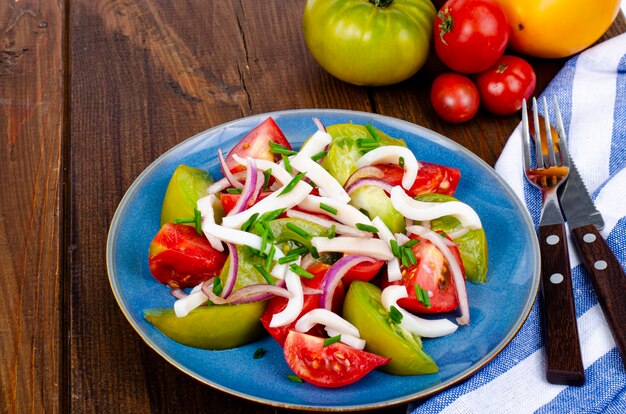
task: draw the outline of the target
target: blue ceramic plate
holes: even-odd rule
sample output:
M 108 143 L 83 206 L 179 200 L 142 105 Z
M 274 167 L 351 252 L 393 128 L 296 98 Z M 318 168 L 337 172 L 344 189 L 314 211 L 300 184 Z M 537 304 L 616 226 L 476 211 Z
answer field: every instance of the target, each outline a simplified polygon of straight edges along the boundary
M 135 181 L 122 199 L 111 224 L 107 246 L 107 265 L 112 290 L 124 314 L 145 342 L 176 367 L 200 381 L 225 392 L 258 402 L 282 407 L 325 410 L 352 410 L 384 407 L 431 395 L 466 378 L 485 365 L 511 341 L 528 315 L 536 295 L 539 282 L 539 254 L 533 226 L 527 213 L 511 190 L 487 164 L 466 149 L 437 133 L 404 121 L 367 113 L 337 110 L 295 110 L 258 115 L 227 123 L 201 133 L 177 145 L 153 162 Z M 370 123 L 391 136 L 404 139 L 419 159 L 460 168 L 462 176 L 456 196 L 473 207 L 480 216 L 486 231 L 489 249 L 488 283 L 484 285 L 467 284 L 472 324 L 448 337 L 424 340 L 424 346 L 441 368 L 437 374 L 407 377 L 395 376 L 376 371 L 354 384 L 340 389 L 323 389 L 307 384 L 290 382 L 287 376 L 292 373 L 284 360 L 282 350 L 269 336 L 246 346 L 224 351 L 205 351 L 181 345 L 165 337 L 143 318 L 142 311 L 147 308 L 172 306 L 174 301 L 167 288 L 155 281 L 149 271 L 147 253 L 152 238 L 158 232 L 161 204 L 170 178 L 177 165 L 182 164 L 209 170 L 214 177 L 221 177 L 216 154 L 217 147 L 226 152 L 251 129 L 268 116 L 272 116 L 296 148 L 317 129 L 311 119 L 315 115 L 326 125 L 351 122 L 361 124 Z M 259 346 L 269 351 L 262 359 L 252 359 L 254 352 Z

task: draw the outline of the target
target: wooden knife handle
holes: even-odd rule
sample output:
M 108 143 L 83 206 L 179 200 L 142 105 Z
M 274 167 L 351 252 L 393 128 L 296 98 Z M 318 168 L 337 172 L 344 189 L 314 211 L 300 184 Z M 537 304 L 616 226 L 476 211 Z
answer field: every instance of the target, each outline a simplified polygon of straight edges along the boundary
M 613 335 L 624 365 L 626 368 L 626 276 L 620 263 L 593 224 L 589 224 L 572 230 L 572 236 L 576 244 L 583 263 L 590 276 L 600 304 Z
M 541 256 L 543 312 L 545 347 L 547 362 L 547 380 L 552 384 L 580 385 L 584 384 L 584 368 L 582 362 L 575 310 L 566 233 L 563 224 L 539 226 L 539 240 Z

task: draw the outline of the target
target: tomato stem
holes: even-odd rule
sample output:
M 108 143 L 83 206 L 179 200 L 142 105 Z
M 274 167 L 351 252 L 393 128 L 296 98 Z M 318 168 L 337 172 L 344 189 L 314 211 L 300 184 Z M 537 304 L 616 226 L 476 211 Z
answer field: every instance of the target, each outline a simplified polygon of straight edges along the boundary
M 499 73 L 503 73 L 508 66 L 507 64 L 500 64 L 497 69 L 496 72 Z
M 385 8 L 391 5 L 391 3 L 395 0 L 369 0 L 370 2 L 378 7 Z
M 444 35 L 452 30 L 454 25 L 453 20 L 449 12 L 449 8 L 447 6 L 445 9 L 438 12 L 438 16 L 443 22 L 437 26 L 440 30 L 440 39 L 443 44 L 448 45 L 444 38 Z

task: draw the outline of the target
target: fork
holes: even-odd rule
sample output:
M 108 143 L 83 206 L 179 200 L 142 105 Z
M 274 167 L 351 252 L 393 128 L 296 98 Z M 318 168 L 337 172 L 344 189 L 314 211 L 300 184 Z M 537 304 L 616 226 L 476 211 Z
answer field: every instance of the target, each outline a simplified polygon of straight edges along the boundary
M 543 302 L 543 318 L 544 344 L 546 356 L 546 377 L 548 382 L 556 384 L 579 385 L 584 384 L 584 374 L 577 328 L 566 232 L 556 190 L 566 181 L 569 174 L 569 156 L 566 146 L 562 119 L 556 98 L 554 102 L 558 132 L 558 141 L 553 142 L 550 126 L 547 101 L 544 96 L 543 101 L 545 132 L 541 133 L 537 100 L 533 98 L 532 112 L 533 118 L 535 158 L 534 164 L 531 155 L 531 138 L 526 100 L 523 101 L 522 114 L 522 134 L 525 175 L 529 182 L 541 190 L 543 202 L 538 234 L 541 257 L 541 287 Z

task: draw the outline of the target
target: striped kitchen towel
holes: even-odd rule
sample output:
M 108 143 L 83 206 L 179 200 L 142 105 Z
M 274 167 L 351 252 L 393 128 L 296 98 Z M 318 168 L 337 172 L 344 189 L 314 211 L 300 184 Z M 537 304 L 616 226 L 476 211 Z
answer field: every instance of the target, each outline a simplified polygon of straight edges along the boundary
M 580 262 L 572 240 L 570 240 L 570 253 L 577 319 L 586 378 L 586 384 L 580 387 L 549 384 L 545 378 L 545 365 L 540 324 L 540 312 L 536 303 L 518 334 L 504 350 L 486 366 L 468 380 L 429 399 L 412 403 L 409 407 L 408 413 L 532 413 L 626 413 L 626 372 L 588 276 Z M 606 224 L 602 233 L 624 268 L 626 264 L 626 33 L 600 44 L 570 59 L 542 94 L 549 98 L 556 95 L 562 112 L 571 155 Z M 524 180 L 522 164 L 521 125 L 511 135 L 495 168 L 525 203 L 537 227 L 541 206 L 541 194 Z M 502 366 L 509 367 L 502 373 Z

